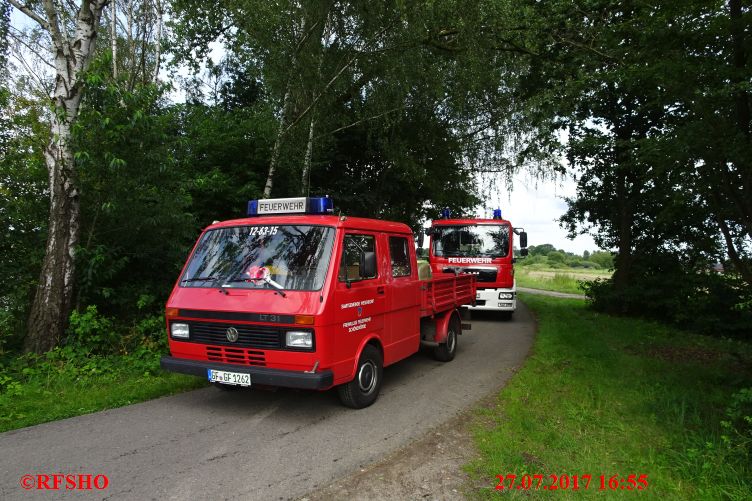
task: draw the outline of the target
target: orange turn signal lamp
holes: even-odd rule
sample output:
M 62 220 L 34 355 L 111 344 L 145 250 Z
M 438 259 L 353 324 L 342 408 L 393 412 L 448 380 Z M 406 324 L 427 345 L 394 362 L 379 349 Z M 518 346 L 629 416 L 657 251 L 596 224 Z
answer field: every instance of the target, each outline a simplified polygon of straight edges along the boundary
M 179 309 L 177 308 L 166 308 L 165 313 L 166 317 L 169 318 L 173 318 L 179 316 Z
M 297 325 L 313 325 L 315 317 L 312 315 L 295 315 L 294 319 L 294 323 Z

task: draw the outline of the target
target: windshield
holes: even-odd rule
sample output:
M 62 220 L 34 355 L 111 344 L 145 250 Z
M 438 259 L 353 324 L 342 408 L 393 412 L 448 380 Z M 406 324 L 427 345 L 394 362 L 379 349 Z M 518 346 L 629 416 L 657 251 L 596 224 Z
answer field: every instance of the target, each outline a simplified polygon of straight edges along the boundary
M 433 227 L 432 243 L 434 256 L 439 257 L 506 257 L 509 250 L 509 225 L 469 225 L 467 226 L 437 226 Z
M 186 287 L 213 287 L 222 285 L 232 287 L 255 288 L 269 288 L 269 281 L 261 278 L 267 277 L 276 285 L 288 290 L 319 290 L 323 285 L 330 258 L 333 241 L 334 229 L 329 227 L 294 225 L 266 225 L 262 226 L 243 226 L 223 228 L 207 231 L 200 240 L 179 285 Z

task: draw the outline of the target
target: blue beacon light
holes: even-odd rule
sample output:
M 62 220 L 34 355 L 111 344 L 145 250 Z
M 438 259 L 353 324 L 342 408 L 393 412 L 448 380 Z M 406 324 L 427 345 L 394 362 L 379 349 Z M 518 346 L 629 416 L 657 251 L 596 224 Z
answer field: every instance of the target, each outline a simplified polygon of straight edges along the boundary
M 449 208 L 447 207 L 441 210 L 441 217 L 444 219 L 449 219 L 451 216 L 451 212 Z
M 334 212 L 333 207 L 333 200 L 327 196 L 323 197 L 299 197 L 291 198 L 271 199 L 249 200 L 247 206 L 247 216 L 274 215 L 299 214 L 320 215 L 331 214 Z
M 502 219 L 502 213 L 501 209 L 497 209 L 493 210 L 493 219 Z

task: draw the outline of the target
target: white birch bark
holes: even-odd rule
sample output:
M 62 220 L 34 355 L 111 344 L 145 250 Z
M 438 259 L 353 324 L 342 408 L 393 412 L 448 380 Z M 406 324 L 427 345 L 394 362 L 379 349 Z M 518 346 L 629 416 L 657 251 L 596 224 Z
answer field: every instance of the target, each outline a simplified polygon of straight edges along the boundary
M 71 142 L 73 125 L 77 119 L 83 91 L 82 73 L 87 69 L 94 51 L 97 31 L 107 0 L 82 0 L 76 14 L 73 33 L 65 33 L 61 21 L 60 5 L 53 0 L 42 0 L 43 16 L 16 0 L 10 0 L 11 4 L 49 32 L 52 43 L 51 62 L 55 69 L 55 82 L 51 97 L 52 110 L 50 127 L 51 135 L 44 154 L 48 172 L 50 199 L 50 211 L 46 249 L 39 280 L 29 316 L 25 350 L 40 353 L 49 350 L 58 344 L 65 330 L 72 303 L 75 271 L 75 250 L 80 236 L 80 216 L 79 195 L 75 179 L 75 165 Z

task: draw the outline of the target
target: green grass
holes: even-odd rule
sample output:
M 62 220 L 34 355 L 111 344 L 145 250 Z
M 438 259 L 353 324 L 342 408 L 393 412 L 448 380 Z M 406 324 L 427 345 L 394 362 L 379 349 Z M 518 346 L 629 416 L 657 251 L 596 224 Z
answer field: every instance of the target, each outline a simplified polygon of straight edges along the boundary
M 51 363 L 43 363 L 21 371 L 16 380 L 0 372 L 0 382 L 4 383 L 0 397 L 0 432 L 131 404 L 200 387 L 207 384 L 203 379 L 188 376 L 163 372 L 153 360 L 149 360 L 145 371 L 143 361 L 133 356 L 113 357 L 94 357 L 89 364 L 76 360 L 55 360 Z
M 731 394 L 743 387 L 752 386 L 751 345 L 685 333 L 646 321 L 602 315 L 587 309 L 582 301 L 522 294 L 521 298 L 533 310 L 540 326 L 531 356 L 490 407 L 479 410 L 474 435 L 481 457 L 466 467 L 472 478 L 471 498 L 487 499 L 503 496 L 515 499 L 544 496 L 548 491 L 495 491 L 497 474 L 522 474 L 593 475 L 589 490 L 557 490 L 553 495 L 558 499 L 587 497 L 599 499 L 748 499 L 752 498 L 752 470 L 748 457 L 734 452 L 723 444 L 721 422 Z M 598 491 L 600 475 L 647 475 L 649 484 L 647 491 Z
M 514 275 L 517 280 L 517 287 L 528 287 L 532 289 L 540 289 L 559 292 L 567 292 L 573 294 L 582 294 L 582 290 L 579 286 L 579 280 L 568 273 L 558 271 L 549 276 L 548 274 L 544 275 L 540 275 L 526 270 L 521 271 L 517 268 Z

